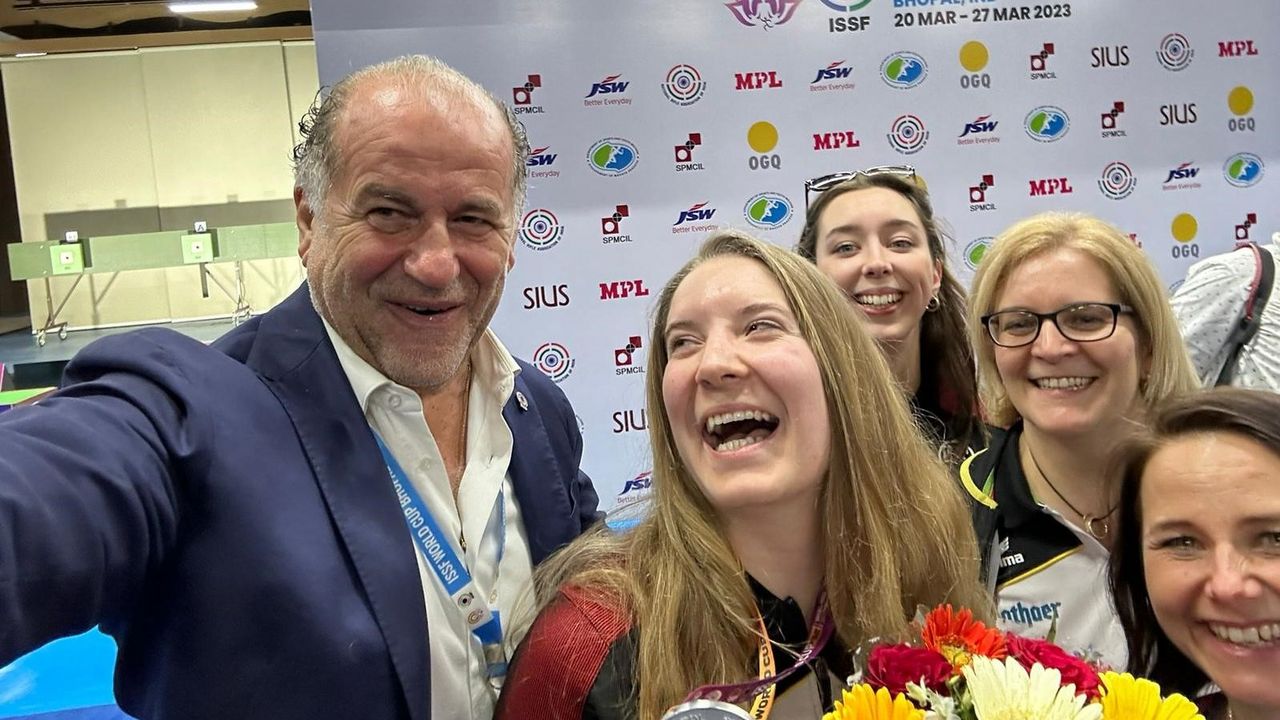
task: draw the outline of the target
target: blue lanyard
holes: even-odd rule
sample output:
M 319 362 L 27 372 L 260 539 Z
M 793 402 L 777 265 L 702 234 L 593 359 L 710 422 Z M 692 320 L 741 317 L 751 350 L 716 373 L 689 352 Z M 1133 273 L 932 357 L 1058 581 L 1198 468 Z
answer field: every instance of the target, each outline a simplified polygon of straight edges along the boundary
M 465 615 L 468 628 L 479 640 L 483 649 L 487 673 L 491 683 L 497 690 L 506 672 L 507 664 L 502 642 L 502 630 L 499 612 L 489 607 L 488 601 L 475 585 L 473 578 L 466 565 L 458 556 L 437 521 L 410 482 L 407 475 L 378 433 L 374 430 L 373 435 L 381 452 L 405 520 L 415 544 L 453 602 Z M 498 521 L 502 524 L 496 562 L 500 564 L 505 546 L 505 508 L 504 489 L 498 488 Z

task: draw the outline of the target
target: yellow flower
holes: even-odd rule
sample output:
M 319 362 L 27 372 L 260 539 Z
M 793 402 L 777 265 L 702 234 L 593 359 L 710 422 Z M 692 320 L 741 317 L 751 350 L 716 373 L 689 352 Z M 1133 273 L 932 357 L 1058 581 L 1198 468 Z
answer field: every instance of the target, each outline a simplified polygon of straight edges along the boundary
M 836 701 L 833 711 L 824 715 L 822 720 L 924 720 L 924 712 L 916 708 L 901 694 L 891 698 L 888 690 L 883 688 L 873 691 L 869 685 L 859 684 L 844 692 L 841 700 Z
M 1086 697 L 1075 693 L 1073 684 L 1062 685 L 1060 672 L 1035 663 L 1029 673 L 1014 659 L 997 660 L 981 656 L 974 656 L 963 672 L 978 720 L 1099 720 L 1102 716 L 1100 708 L 1095 704 L 1086 705 Z
M 1127 673 L 1104 672 L 1100 677 L 1104 688 L 1100 702 L 1104 720 L 1205 720 L 1192 701 L 1177 693 L 1162 699 L 1159 686 L 1150 680 L 1136 678 Z

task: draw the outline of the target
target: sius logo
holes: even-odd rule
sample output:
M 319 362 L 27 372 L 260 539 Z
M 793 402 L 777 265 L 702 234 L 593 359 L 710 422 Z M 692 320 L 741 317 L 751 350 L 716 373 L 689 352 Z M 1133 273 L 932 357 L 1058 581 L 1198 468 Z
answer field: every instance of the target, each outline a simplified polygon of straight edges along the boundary
M 1160 107 L 1160 126 L 1193 124 L 1198 120 L 1196 103 L 1183 103 L 1179 104 L 1165 104 Z
M 1219 57 L 1233 57 L 1254 56 L 1259 54 L 1252 40 L 1234 40 L 1232 41 L 1221 41 L 1218 43 L 1219 53 Z
M 593 84 L 588 94 L 584 99 L 584 106 L 591 107 L 610 105 L 630 105 L 632 101 L 627 97 L 617 97 L 626 92 L 630 82 L 618 80 L 622 75 L 611 75 Z
M 986 144 L 999 143 L 1001 139 L 993 134 L 999 122 L 991 119 L 991 115 L 983 115 L 977 117 L 974 121 L 966 123 L 964 128 L 957 140 L 957 145 Z
M 1194 57 L 1194 51 L 1186 37 L 1179 33 L 1170 33 L 1162 38 L 1157 53 L 1157 59 L 1162 66 L 1171 71 L 1180 71 L 1188 67 Z
M 567 306 L 570 302 L 567 283 L 548 285 L 532 286 L 523 288 L 522 293 L 524 298 L 523 309 L 527 310 Z
M 995 210 L 996 206 L 994 202 L 988 202 L 987 195 L 987 190 L 995 186 L 993 174 L 984 174 L 977 185 L 969 187 L 969 208 L 971 212 Z
M 1115 101 L 1111 110 L 1101 114 L 1100 120 L 1102 137 L 1124 137 L 1128 134 L 1123 130 L 1118 128 L 1118 121 L 1119 117 L 1125 110 L 1125 103 L 1122 101 Z
M 1119 200 L 1127 197 L 1136 189 L 1137 178 L 1126 163 L 1115 161 L 1108 164 L 1104 169 L 1098 183 L 1099 189 L 1105 197 L 1115 200 Z
M 1122 67 L 1130 65 L 1129 45 L 1114 45 L 1112 46 L 1098 46 L 1091 48 L 1091 68 Z
M 607 300 L 622 299 L 632 297 L 646 297 L 651 293 L 645 288 L 641 279 L 617 281 L 603 283 L 599 283 L 601 301 Z
M 1201 187 L 1200 183 L 1195 181 L 1201 169 L 1190 162 L 1184 162 L 1169 171 L 1162 187 L 1163 190 L 1196 189 Z
M 833 81 L 847 80 L 852 72 L 852 67 L 843 67 L 845 60 L 830 63 L 826 68 L 820 68 L 811 83 L 810 90 L 845 89 L 853 89 L 853 83 L 842 84 L 838 83 L 833 83 Z
M 590 167 L 599 174 L 605 176 L 619 176 L 630 172 L 636 165 L 638 161 L 638 155 L 636 147 L 627 140 L 619 138 L 604 138 L 591 146 L 587 156 Z
M 621 434 L 631 432 L 642 432 L 647 430 L 647 415 L 644 407 L 637 410 L 616 411 L 612 414 L 613 426 L 613 434 Z M 645 487 L 649 486 L 646 481 Z
M 1032 110 L 1025 118 L 1025 128 L 1028 136 L 1040 142 L 1053 142 L 1059 140 L 1066 135 L 1069 128 L 1069 118 L 1065 111 L 1055 106 L 1041 106 Z
M 623 219 L 629 217 L 629 207 L 625 203 L 615 206 L 615 211 L 610 215 L 601 219 L 602 244 L 607 244 L 631 242 L 631 236 L 622 234 L 621 227 Z
M 576 363 L 565 346 L 556 342 L 547 342 L 539 346 L 533 355 L 533 365 L 553 381 L 558 384 L 570 376 Z
M 861 143 L 856 137 L 853 130 L 839 131 L 813 134 L 814 150 L 834 150 L 860 147 Z
M 694 149 L 702 144 L 700 133 L 688 133 L 686 141 L 682 144 L 674 146 L 675 168 L 677 172 L 694 171 L 700 171 L 704 169 L 703 164 L 699 162 L 695 162 L 693 157 Z
M 630 336 L 624 347 L 614 349 L 615 371 L 616 375 L 643 373 L 644 369 L 642 365 L 636 365 L 635 352 L 643 347 L 641 335 Z
M 1224 165 L 1224 175 L 1228 183 L 1236 187 L 1243 188 L 1251 187 L 1259 182 L 1263 174 L 1264 165 L 1262 159 L 1257 155 L 1250 153 L 1244 152 L 1235 154 L 1228 158 Z
M 759 71 L 744 73 L 735 73 L 735 90 L 757 90 L 769 88 L 778 88 L 783 86 L 783 82 L 778 77 L 776 71 Z
M 543 113 L 543 107 L 533 104 L 533 92 L 542 86 L 540 74 L 529 74 L 525 83 L 512 89 L 514 110 L 515 114 L 528 114 Z
M 764 192 L 751 197 L 744 206 L 744 217 L 752 225 L 758 228 L 769 230 L 775 229 L 787 223 L 792 217 L 792 202 L 784 195 L 773 192 Z
M 734 0 L 724 4 L 740 24 L 751 27 L 758 26 L 767 30 L 787 22 L 792 18 L 801 0 Z
M 522 219 L 518 232 L 519 238 L 524 245 L 535 251 L 543 251 L 555 246 L 560 240 L 565 230 L 551 210 L 537 208 L 526 213 Z
M 881 76 L 886 84 L 897 89 L 910 89 L 919 85 L 926 79 L 928 72 L 927 65 L 923 57 L 915 53 L 907 51 L 899 51 L 886 57 L 881 66 Z
M 1033 79 L 1056 79 L 1056 73 L 1047 70 L 1048 58 L 1055 54 L 1054 43 L 1044 43 L 1040 52 L 1030 55 L 1030 77 Z
M 673 225 L 672 233 L 683 233 L 707 230 L 714 228 L 709 222 L 716 212 L 715 208 L 707 207 L 707 202 L 693 204 L 688 210 L 681 211 L 677 220 Z
M 1034 197 L 1047 195 L 1064 194 L 1070 194 L 1074 192 L 1066 177 L 1059 177 L 1055 178 L 1046 178 L 1029 180 L 1029 196 Z
M 908 155 L 918 152 L 927 144 L 929 134 L 926 129 L 921 119 L 913 115 L 903 115 L 895 119 L 887 136 L 891 146 L 900 153 Z

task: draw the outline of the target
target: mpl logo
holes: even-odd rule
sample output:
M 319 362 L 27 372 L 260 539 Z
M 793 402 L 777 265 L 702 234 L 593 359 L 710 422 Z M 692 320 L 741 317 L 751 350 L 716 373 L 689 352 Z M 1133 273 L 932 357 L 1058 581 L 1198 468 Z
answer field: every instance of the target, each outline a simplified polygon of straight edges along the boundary
M 1182 103 L 1178 104 L 1163 104 L 1160 109 L 1160 126 L 1179 125 L 1187 125 L 1196 123 L 1198 119 L 1196 103 Z
M 565 380 L 572 374 L 576 361 L 565 346 L 557 342 L 546 342 L 539 346 L 533 355 L 533 365 L 540 371 L 557 384 Z
M 984 174 L 977 185 L 969 186 L 969 208 L 970 212 L 990 211 L 996 209 L 995 203 L 990 201 L 987 196 L 987 191 L 995 185 L 993 174 Z
M 1263 176 L 1264 166 L 1261 157 L 1252 153 L 1242 152 L 1230 156 L 1224 164 L 1223 172 L 1228 183 L 1236 187 L 1243 188 L 1251 187 L 1257 184 Z
M 1055 54 L 1055 48 L 1054 43 L 1043 43 L 1041 51 L 1031 54 L 1029 59 L 1030 71 L 1030 78 L 1034 80 L 1057 79 L 1056 73 L 1048 69 L 1049 61 L 1048 59 Z
M 861 147 L 861 143 L 853 130 L 818 133 L 813 133 L 813 150 L 836 150 Z
M 679 106 L 686 106 L 691 105 L 701 99 L 706 89 L 706 84 L 699 72 L 695 67 L 685 64 L 680 64 L 672 67 L 668 72 L 662 86 L 663 93 L 669 101 Z
M 901 153 L 907 155 L 914 154 L 920 151 L 927 143 L 929 135 L 922 120 L 914 115 L 900 115 L 893 123 L 887 136 L 891 147 Z
M 1255 56 L 1259 54 L 1253 40 L 1235 40 L 1221 41 L 1218 43 L 1219 53 L 1219 57 L 1230 57 L 1235 58 L 1249 56 Z
M 644 285 L 642 279 L 634 279 L 599 283 L 601 301 L 620 299 L 625 299 L 633 297 L 647 297 L 651 293 Z
M 769 70 L 734 74 L 735 82 L 735 91 L 768 89 L 779 88 L 783 86 L 782 80 L 778 78 L 777 71 Z
M 526 173 L 528 178 L 556 178 L 560 176 L 560 171 L 550 168 L 555 162 L 558 155 L 549 151 L 549 146 L 531 149 L 526 162 Z
M 1039 142 L 1054 142 L 1059 140 L 1067 134 L 1069 127 L 1069 117 L 1065 111 L 1055 106 L 1041 106 L 1034 109 L 1026 116 L 1024 124 L 1028 136 Z
M 630 235 L 622 233 L 621 227 L 623 219 L 629 217 L 629 207 L 625 203 L 616 206 L 612 214 L 601 219 L 602 244 L 630 243 L 632 239 Z
M 570 302 L 567 284 L 551 284 L 549 285 L 530 286 L 523 288 L 522 295 L 524 299 L 522 308 L 528 310 L 568 306 Z
M 647 430 L 647 415 L 644 407 L 637 409 L 615 411 L 612 415 L 613 425 L 612 434 L 620 434 L 632 432 L 643 432 Z
M 638 153 L 636 147 L 630 142 L 624 139 L 611 137 L 600 140 L 593 144 L 587 154 L 588 163 L 595 172 L 603 176 L 614 177 L 623 175 L 631 171 L 638 164 Z
M 983 236 L 972 241 L 965 247 L 963 255 L 963 260 L 966 267 L 970 270 L 976 270 L 981 262 L 987 251 L 994 241 L 994 237 L 990 236 Z
M 855 84 L 850 78 L 853 69 L 845 66 L 845 60 L 831 62 L 826 68 L 820 68 L 809 86 L 810 92 L 820 92 L 842 90 L 851 90 L 855 89 Z
M 1127 164 L 1119 161 L 1113 161 L 1105 167 L 1098 182 L 1099 191 L 1106 197 L 1115 200 L 1125 199 L 1136 189 L 1137 178 Z
M 1073 188 L 1066 177 L 1058 177 L 1054 178 L 1049 178 L 1033 179 L 1029 180 L 1029 196 L 1034 197 L 1050 195 L 1057 195 L 1070 194 L 1074 192 Z
M 644 373 L 643 362 L 637 362 L 635 355 L 643 346 L 642 337 L 638 335 L 629 336 L 627 343 L 623 347 L 614 349 L 615 375 Z
M 1257 224 L 1257 217 L 1256 213 L 1250 212 L 1245 217 L 1243 222 L 1235 226 L 1235 240 L 1238 242 L 1250 242 L 1250 231 L 1253 226 Z
M 681 211 L 676 222 L 671 227 L 674 234 L 702 231 L 715 228 L 710 222 L 716 211 L 714 207 L 707 207 L 707 201 L 692 205 L 689 209 Z
M 740 24 L 750 27 L 761 27 L 767 30 L 787 22 L 792 18 L 801 0 L 734 0 L 724 4 Z
M 784 225 L 791 219 L 793 212 L 792 202 L 783 194 L 774 192 L 762 192 L 748 199 L 744 207 L 744 217 L 752 226 L 767 230 L 772 230 Z
M 1164 68 L 1171 71 L 1180 71 L 1188 67 L 1194 56 L 1194 51 L 1186 37 L 1180 33 L 1169 33 L 1161 39 L 1157 52 L 1157 59 Z
M 1198 189 L 1202 186 L 1196 179 L 1201 169 L 1192 162 L 1184 162 L 1169 171 L 1161 189 L 1165 191 L 1188 189 Z
M 1101 114 L 1100 118 L 1101 134 L 1102 138 L 1127 137 L 1126 131 L 1118 127 L 1119 123 L 1119 116 L 1125 112 L 1125 105 L 1124 101 L 1114 101 L 1110 110 Z
M 584 107 L 595 107 L 609 105 L 628 105 L 632 103 L 631 99 L 623 96 L 627 90 L 629 82 L 620 80 L 621 75 L 611 75 L 593 84 L 588 94 L 584 99 Z
M 1000 138 L 994 134 L 999 121 L 991 120 L 991 115 L 981 115 L 974 120 L 965 124 L 961 134 L 957 137 L 957 145 L 989 144 L 1000 143 Z
M 537 208 L 527 212 L 523 217 L 518 230 L 518 237 L 525 246 L 536 251 L 545 251 L 557 245 L 564 233 L 564 229 L 554 214 L 549 210 L 542 208 Z
M 538 114 L 544 112 L 542 106 L 533 104 L 533 92 L 542 86 L 540 74 L 529 74 L 525 83 L 512 89 L 514 110 L 515 114 Z
M 885 83 L 891 87 L 898 89 L 909 89 L 918 86 L 926 79 L 928 72 L 927 64 L 922 56 L 910 51 L 900 51 L 891 54 L 884 59 L 881 66 L 881 76 Z
M 702 142 L 700 133 L 689 133 L 685 142 L 674 147 L 675 169 L 678 172 L 703 171 L 704 167 L 702 163 L 694 161 L 694 149 L 700 146 Z

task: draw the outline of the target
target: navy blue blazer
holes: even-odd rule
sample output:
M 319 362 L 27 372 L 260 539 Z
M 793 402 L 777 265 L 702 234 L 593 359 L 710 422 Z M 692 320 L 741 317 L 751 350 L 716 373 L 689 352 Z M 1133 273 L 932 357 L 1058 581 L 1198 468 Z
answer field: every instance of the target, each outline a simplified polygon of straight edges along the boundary
M 120 644 L 114 688 L 121 708 L 138 718 L 280 719 L 353 718 L 426 720 L 429 716 L 428 629 L 413 545 L 375 442 L 304 285 L 276 308 L 230 332 L 211 347 L 167 329 L 146 329 L 97 340 L 68 364 L 63 390 L 37 404 L 0 414 L 0 666 L 56 637 L 100 626 Z M 596 492 L 579 467 L 582 437 L 565 395 L 537 370 L 523 363 L 515 388 L 527 401 L 527 409 L 512 399 L 503 411 L 516 442 L 509 470 L 535 564 L 598 520 Z

